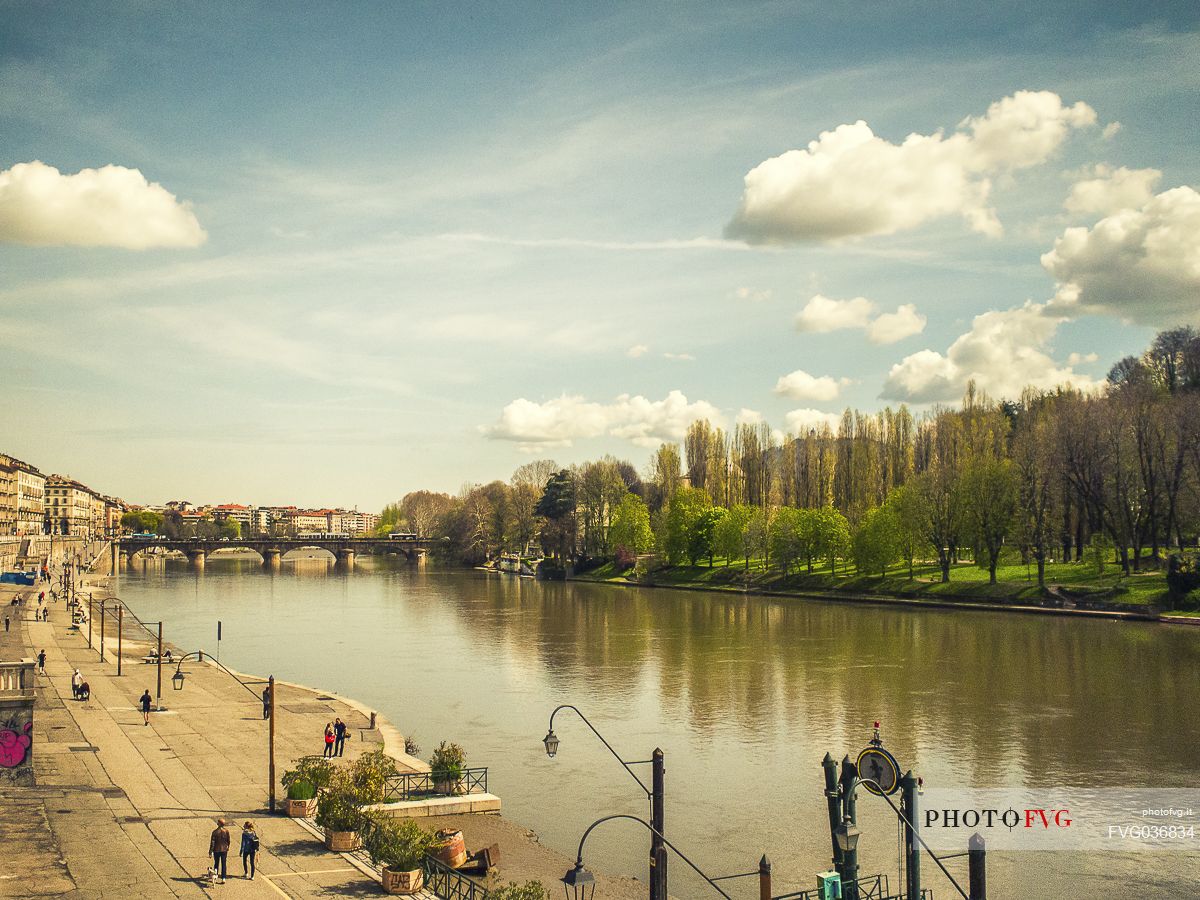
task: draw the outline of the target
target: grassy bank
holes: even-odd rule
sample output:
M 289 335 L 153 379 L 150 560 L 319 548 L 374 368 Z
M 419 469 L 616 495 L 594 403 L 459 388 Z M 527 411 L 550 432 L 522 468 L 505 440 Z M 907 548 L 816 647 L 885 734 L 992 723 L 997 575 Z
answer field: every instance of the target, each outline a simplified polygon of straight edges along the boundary
M 990 584 L 987 570 L 968 562 L 952 566 L 950 582 L 942 583 L 940 571 L 934 564 L 916 565 L 911 580 L 906 566 L 890 568 L 884 576 L 859 574 L 850 565 L 831 572 L 828 564 L 785 576 L 772 568 L 764 568 L 761 560 L 752 560 L 748 568 L 743 560 L 727 562 L 718 558 L 713 565 L 659 567 L 642 565 L 641 577 L 634 577 L 632 571 L 619 572 L 613 562 L 576 576 L 581 580 L 729 591 L 749 590 L 776 593 L 861 595 L 936 601 L 968 601 L 1007 604 L 1060 606 L 1073 604 L 1084 608 L 1153 611 L 1162 606 L 1166 597 L 1166 582 L 1163 572 L 1150 572 L 1123 577 L 1117 567 L 1109 566 L 1100 574 L 1093 563 L 1059 563 L 1046 566 L 1046 589 L 1038 588 L 1035 567 L 1018 564 L 999 566 L 996 584 Z

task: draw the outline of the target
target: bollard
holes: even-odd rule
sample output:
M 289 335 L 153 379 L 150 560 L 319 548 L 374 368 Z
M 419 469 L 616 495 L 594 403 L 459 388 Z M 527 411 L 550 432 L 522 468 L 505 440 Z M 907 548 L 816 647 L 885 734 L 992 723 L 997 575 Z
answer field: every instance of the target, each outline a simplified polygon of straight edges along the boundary
M 772 892 L 771 863 L 764 853 L 760 860 L 758 869 L 759 881 L 759 888 L 760 900 L 771 900 Z
M 986 848 L 984 838 L 977 832 L 969 838 L 968 845 L 969 886 L 970 900 L 986 900 Z

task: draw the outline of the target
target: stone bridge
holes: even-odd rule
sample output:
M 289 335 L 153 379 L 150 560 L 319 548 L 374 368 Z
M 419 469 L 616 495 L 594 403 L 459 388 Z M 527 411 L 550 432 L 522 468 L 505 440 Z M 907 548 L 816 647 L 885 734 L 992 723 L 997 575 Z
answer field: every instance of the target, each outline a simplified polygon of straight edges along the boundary
M 130 564 L 136 554 L 154 548 L 183 553 L 194 567 L 201 568 L 209 554 L 219 550 L 244 549 L 254 551 L 262 557 L 264 568 L 278 568 L 284 554 L 294 550 L 322 549 L 332 554 L 341 568 L 352 568 L 357 555 L 394 553 L 405 556 L 410 563 L 421 564 L 434 541 L 428 539 L 400 538 L 259 537 L 228 539 L 188 538 L 184 539 L 124 537 L 112 543 L 114 572 L 120 555 L 126 565 Z

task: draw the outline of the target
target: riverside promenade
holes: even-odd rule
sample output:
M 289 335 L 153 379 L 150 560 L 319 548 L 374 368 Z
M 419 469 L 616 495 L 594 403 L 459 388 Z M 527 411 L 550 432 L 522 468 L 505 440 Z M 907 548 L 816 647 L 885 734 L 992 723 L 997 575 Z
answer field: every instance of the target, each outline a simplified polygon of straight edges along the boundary
M 115 619 L 109 615 L 103 661 L 99 654 L 98 621 L 93 621 L 93 649 L 88 648 L 87 627 L 72 629 L 64 602 L 50 603 L 49 622 L 34 622 L 35 600 L 20 611 L 7 605 L 16 589 L 2 586 L 0 602 L 14 619 L 10 632 L 0 632 L 0 661 L 46 654 L 46 676 L 37 676 L 33 753 L 36 787 L 0 785 L 0 897 L 320 897 L 375 897 L 382 893 L 373 869 L 352 856 L 332 853 L 301 823 L 267 811 L 268 736 L 260 699 L 217 666 L 188 660 L 184 690 L 171 690 L 173 667 L 163 667 L 165 711 L 152 713 L 147 727 L 136 704 L 145 688 L 155 695 L 155 666 L 141 662 L 151 645 L 146 632 L 127 614 L 123 639 L 122 677 L 117 677 Z M 324 725 L 338 716 L 350 726 L 344 761 L 381 746 L 405 769 L 427 769 L 424 763 L 403 754 L 403 738 L 383 720 L 372 731 L 367 714 L 355 704 L 307 688 L 276 682 L 276 777 L 300 757 L 321 752 Z M 427 828 L 462 828 L 469 848 L 501 844 L 500 882 L 539 880 L 556 896 L 560 878 L 574 860 L 538 844 L 535 834 L 497 815 L 458 815 L 420 820 Z M 217 817 L 226 818 L 232 839 L 227 883 L 211 887 L 206 882 L 209 838 Z M 240 825 L 253 820 L 262 841 L 255 881 L 243 880 L 238 852 Z M 646 887 L 633 879 L 598 877 L 597 899 L 614 900 L 644 896 Z M 91 687 L 90 701 L 72 700 L 71 675 L 77 667 Z M 81 590 L 104 596 L 106 579 L 89 575 Z M 176 656 L 197 649 L 172 646 Z M 39 588 L 19 590 L 35 599 Z

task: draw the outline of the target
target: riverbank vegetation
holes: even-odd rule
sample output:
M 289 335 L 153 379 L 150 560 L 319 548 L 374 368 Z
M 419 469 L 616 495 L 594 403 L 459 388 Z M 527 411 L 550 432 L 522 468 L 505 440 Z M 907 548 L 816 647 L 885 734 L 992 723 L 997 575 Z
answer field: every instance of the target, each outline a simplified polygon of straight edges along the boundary
M 825 589 L 1034 598 L 1066 592 L 1103 595 L 1116 602 L 1191 605 L 1199 582 L 1194 551 L 1200 526 L 1200 338 L 1188 327 L 1161 333 L 1142 356 L 1125 358 L 1112 367 L 1104 391 L 1026 391 L 1019 397 L 995 401 L 969 386 L 960 409 L 935 408 L 915 418 L 904 406 L 871 414 L 847 409 L 838 424 L 782 436 L 763 423 L 741 423 L 728 432 L 704 420 L 691 423 L 682 444 L 661 444 L 643 471 L 611 456 L 565 469 L 543 459 L 520 467 L 510 481 L 467 486 L 455 497 L 418 490 L 385 511 L 383 530 L 401 525 L 423 536 L 443 538 L 443 554 L 461 563 L 479 564 L 506 550 L 537 544 L 562 569 L 684 583 L 779 589 Z

